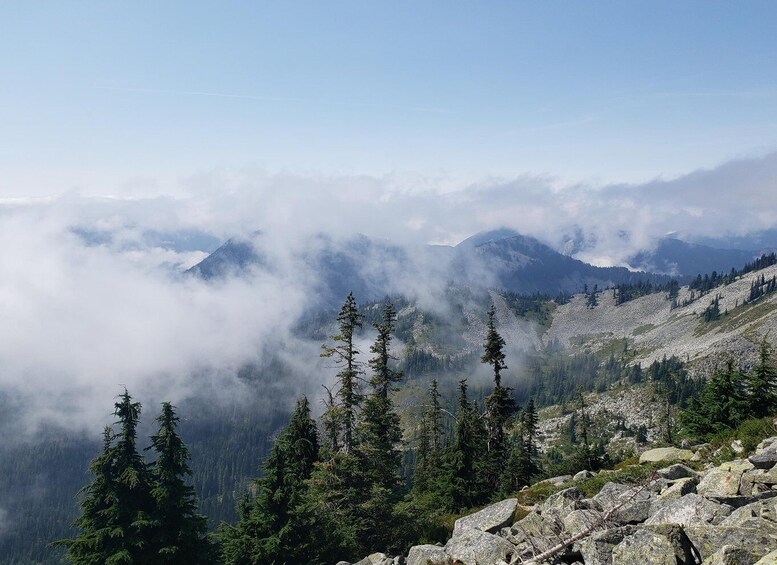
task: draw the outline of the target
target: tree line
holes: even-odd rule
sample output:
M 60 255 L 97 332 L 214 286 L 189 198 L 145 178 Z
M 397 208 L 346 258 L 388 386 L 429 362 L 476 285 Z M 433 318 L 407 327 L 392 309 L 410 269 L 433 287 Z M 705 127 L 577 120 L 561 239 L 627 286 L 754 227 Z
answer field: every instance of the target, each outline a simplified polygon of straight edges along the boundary
M 459 383 L 458 406 L 454 414 L 445 408 L 433 380 L 420 426 L 414 433 L 418 442 L 411 485 L 403 474 L 403 432 L 391 395 L 403 376 L 390 350 L 397 312 L 387 303 L 381 319 L 373 323 L 376 335 L 368 362 L 362 362 L 355 338 L 364 321 L 351 293 L 337 316 L 338 333 L 322 346 L 322 355 L 337 366 L 336 386 L 326 389 L 326 407 L 318 422 L 313 420 L 308 399 L 300 398 L 287 426 L 277 437 L 262 467 L 262 473 L 239 504 L 236 524 L 223 523 L 212 536 L 206 535 L 206 519 L 196 512 L 197 501 L 190 483 L 189 453 L 177 432 L 175 408 L 166 402 L 158 419 L 159 431 L 150 440 L 157 459 L 149 464 L 137 449 L 136 432 L 141 406 L 125 391 L 115 406 L 116 424 L 104 431 L 103 450 L 91 464 L 92 482 L 81 491 L 81 514 L 74 524 L 77 535 L 55 543 L 66 547 L 66 557 L 74 564 L 222 563 L 226 565 L 301 563 L 324 563 L 356 557 L 377 549 L 398 552 L 421 540 L 439 539 L 440 515 L 472 507 L 527 484 L 538 474 L 537 413 L 532 400 L 519 415 L 510 389 L 501 383 L 505 365 L 504 340 L 496 329 L 494 306 L 489 309 L 482 361 L 493 369 L 493 390 L 481 404 L 469 399 L 466 378 Z M 454 420 L 452 437 L 444 432 L 443 417 Z

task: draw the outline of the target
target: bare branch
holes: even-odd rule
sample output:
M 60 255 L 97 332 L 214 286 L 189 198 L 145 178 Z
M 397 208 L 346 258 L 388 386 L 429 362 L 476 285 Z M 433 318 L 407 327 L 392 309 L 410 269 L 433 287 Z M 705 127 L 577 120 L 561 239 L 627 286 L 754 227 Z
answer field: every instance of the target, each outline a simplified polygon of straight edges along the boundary
M 639 485 L 635 486 L 629 496 L 618 504 L 607 510 L 604 514 L 588 527 L 574 535 L 561 541 L 560 543 L 526 561 L 518 561 L 512 560 L 510 564 L 521 563 L 525 565 L 541 563 L 557 555 L 576 542 L 587 537 L 602 526 L 605 526 L 610 517 L 619 509 L 631 503 L 637 495 L 647 488 L 655 479 L 656 473 L 654 472 L 646 481 Z

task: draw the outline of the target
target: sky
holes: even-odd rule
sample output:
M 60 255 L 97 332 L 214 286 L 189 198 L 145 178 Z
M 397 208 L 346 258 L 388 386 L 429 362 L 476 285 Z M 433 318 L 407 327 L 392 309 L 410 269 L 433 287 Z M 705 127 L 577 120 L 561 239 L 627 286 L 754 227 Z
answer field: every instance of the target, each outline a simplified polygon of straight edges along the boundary
M 526 174 L 551 177 L 557 185 L 628 183 L 671 178 L 733 159 L 763 155 L 777 149 L 777 9 L 773 2 L 391 2 L 334 1 L 330 2 L 5 2 L 0 5 L 0 171 L 0 198 L 26 198 L 75 191 L 91 195 L 129 196 L 179 193 L 182 178 L 208 171 L 252 167 L 267 171 L 330 175 L 402 175 L 410 185 L 431 178 L 457 188 L 495 177 L 507 179 Z
M 140 397 L 178 401 L 191 393 L 241 396 L 236 370 L 247 363 L 265 363 L 267 349 L 298 352 L 287 360 L 298 375 L 288 383 L 295 393 L 319 391 L 325 369 L 316 364 L 320 344 L 302 343 L 293 332 L 294 322 L 309 306 L 316 276 L 300 258 L 321 232 L 343 241 L 358 232 L 404 245 L 455 244 L 479 231 L 508 226 L 562 249 L 574 238 L 578 257 L 597 265 L 619 265 L 669 232 L 692 238 L 745 234 L 777 227 L 777 11 L 773 2 L 348 2 L 0 2 L 0 380 L 0 394 L 29 407 L 30 427 L 50 421 L 98 432 L 123 384 Z M 213 284 L 180 275 L 226 238 L 261 230 L 275 269 Z M 403 282 L 428 298 L 438 292 L 420 280 Z

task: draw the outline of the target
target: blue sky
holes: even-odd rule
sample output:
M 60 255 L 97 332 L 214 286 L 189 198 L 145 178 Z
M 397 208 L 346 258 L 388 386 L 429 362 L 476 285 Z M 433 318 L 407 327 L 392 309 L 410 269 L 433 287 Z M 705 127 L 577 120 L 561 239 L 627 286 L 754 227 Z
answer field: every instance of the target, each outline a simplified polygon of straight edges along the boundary
M 563 182 L 640 182 L 711 167 L 733 158 L 763 155 L 777 149 L 777 8 L 773 2 L 320 2 L 166 2 L 3 2 L 0 7 L 0 197 L 55 194 L 75 188 L 91 193 L 120 193 L 142 184 L 146 192 L 165 191 L 179 177 L 224 168 L 259 167 L 269 171 L 381 175 L 395 173 L 460 179 L 511 178 L 524 174 L 549 175 Z

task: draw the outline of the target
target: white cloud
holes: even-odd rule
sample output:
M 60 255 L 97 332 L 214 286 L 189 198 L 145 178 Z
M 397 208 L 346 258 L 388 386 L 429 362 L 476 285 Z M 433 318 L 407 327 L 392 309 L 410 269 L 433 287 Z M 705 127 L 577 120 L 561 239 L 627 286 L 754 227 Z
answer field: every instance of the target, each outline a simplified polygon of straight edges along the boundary
M 431 242 L 454 243 L 478 231 L 503 226 L 533 235 L 560 247 L 566 234 L 586 241 L 580 256 L 600 264 L 616 264 L 669 231 L 695 237 L 729 232 L 739 234 L 775 226 L 777 218 L 777 153 L 762 158 L 738 161 L 671 180 L 656 180 L 642 185 L 558 186 L 555 178 L 526 176 L 511 180 L 458 185 L 450 179 L 385 178 L 275 174 L 255 170 L 210 172 L 185 179 L 172 195 L 126 199 L 86 197 L 70 192 L 55 198 L 0 201 L 0 313 L 0 388 L 32 405 L 36 416 L 97 430 L 94 421 L 104 421 L 121 384 L 147 395 L 177 400 L 201 386 L 226 393 L 236 390 L 235 370 L 246 362 L 262 362 L 267 346 L 298 348 L 294 360 L 301 390 L 319 390 L 316 347 L 296 341 L 289 330 L 310 299 L 315 276 L 299 259 L 300 251 L 311 245 L 311 235 L 324 232 L 336 240 L 358 232 L 404 244 L 420 266 L 430 266 L 420 244 Z M 220 238 L 262 230 L 263 247 L 274 269 L 255 273 L 248 280 L 230 279 L 212 284 L 174 274 L 202 257 L 203 251 L 180 251 L 148 240 L 144 233 L 201 229 Z M 388 273 L 396 291 L 411 291 L 432 306 L 436 301 L 435 278 L 421 271 Z M 108 233 L 109 239 L 88 245 L 71 230 L 75 227 Z M 375 257 L 364 263 L 376 277 L 385 275 Z

